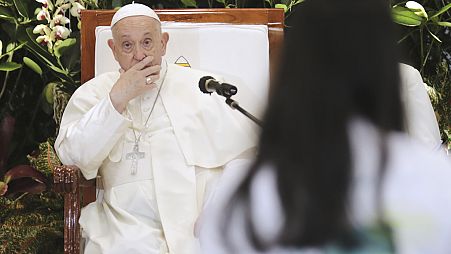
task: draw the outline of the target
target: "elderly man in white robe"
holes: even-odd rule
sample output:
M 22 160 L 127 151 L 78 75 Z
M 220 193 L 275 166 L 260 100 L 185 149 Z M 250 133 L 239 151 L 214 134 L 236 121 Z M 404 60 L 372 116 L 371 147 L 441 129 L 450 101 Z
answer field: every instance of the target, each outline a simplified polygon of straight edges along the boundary
M 256 141 L 255 127 L 237 112 L 230 110 L 218 96 L 208 96 L 200 93 L 196 85 L 200 77 L 212 74 L 167 63 L 163 58 L 169 38 L 168 33 L 162 33 L 159 18 L 153 10 L 141 4 L 131 4 L 123 7 L 114 15 L 111 23 L 113 38 L 108 43 L 121 67 L 118 72 L 105 73 L 83 84 L 72 96 L 65 110 L 55 147 L 59 157 L 64 164 L 71 164 L 79 167 L 85 178 L 90 179 L 101 176 L 104 192 L 103 197 L 83 208 L 79 222 L 85 239 L 85 253 L 158 253 L 193 254 L 199 252 L 199 245 L 194 233 L 194 226 L 218 178 L 225 168 L 247 162 L 252 156 Z

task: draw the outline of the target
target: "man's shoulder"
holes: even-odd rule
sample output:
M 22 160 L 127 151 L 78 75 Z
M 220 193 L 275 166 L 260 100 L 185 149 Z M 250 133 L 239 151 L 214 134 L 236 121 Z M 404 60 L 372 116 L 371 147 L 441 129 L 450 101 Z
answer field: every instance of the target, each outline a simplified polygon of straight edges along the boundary
M 103 73 L 91 79 L 82 85 L 81 87 L 85 85 L 92 86 L 112 86 L 119 77 L 119 73 L 117 72 L 105 72 L 107 73 Z
M 76 94 L 84 94 L 88 92 L 101 93 L 108 92 L 112 87 L 118 78 L 120 73 L 116 72 L 106 72 L 108 73 L 103 73 L 89 80 L 80 86 L 75 93 Z

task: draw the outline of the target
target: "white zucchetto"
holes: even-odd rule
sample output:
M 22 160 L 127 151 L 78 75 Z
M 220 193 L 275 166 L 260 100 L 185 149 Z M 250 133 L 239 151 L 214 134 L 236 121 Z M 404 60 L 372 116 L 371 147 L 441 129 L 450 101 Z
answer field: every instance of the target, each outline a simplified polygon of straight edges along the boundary
M 145 5 L 137 3 L 133 3 L 124 6 L 119 9 L 114 15 L 111 22 L 111 27 L 112 27 L 119 21 L 127 17 L 136 16 L 148 16 L 148 17 L 156 19 L 157 21 L 161 23 L 159 18 L 157 14 L 149 7 Z

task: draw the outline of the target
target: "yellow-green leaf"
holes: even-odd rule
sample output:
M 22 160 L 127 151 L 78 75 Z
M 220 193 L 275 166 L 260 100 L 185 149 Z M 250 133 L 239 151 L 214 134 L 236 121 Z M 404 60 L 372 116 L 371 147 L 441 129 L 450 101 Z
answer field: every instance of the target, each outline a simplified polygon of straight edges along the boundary
M 51 82 L 46 85 L 43 91 L 43 94 L 45 98 L 48 103 L 53 105 L 54 101 L 53 94 L 53 90 L 54 90 L 57 83 Z
M 70 47 L 74 45 L 76 43 L 76 39 L 74 38 L 69 38 L 62 41 L 58 41 L 58 43 L 55 43 L 54 50 L 54 54 L 59 58 L 63 55 L 65 50 Z
M 23 57 L 23 60 L 24 64 L 35 72 L 40 75 L 42 75 L 42 70 L 40 66 L 35 62 L 31 59 L 27 57 Z
M 429 34 L 436 40 L 441 43 L 442 41 L 437 37 L 439 36 L 437 36 L 430 31 L 429 32 L 429 28 L 428 30 Z
M 449 9 L 451 8 L 451 3 L 449 3 L 432 16 L 431 17 L 431 18 L 436 17 L 437 17 L 445 12 Z
M 288 11 L 288 7 L 284 4 L 277 4 L 276 3 L 275 8 L 279 8 L 284 9 L 284 12 L 287 12 Z
M 22 65 L 15 62 L 7 62 L 3 63 L 0 63 L 0 71 L 12 71 L 18 69 L 22 67 Z
M 197 7 L 197 4 L 195 0 L 181 0 L 181 1 L 184 5 L 186 7 Z
M 451 27 L 451 22 L 438 22 L 435 24 L 442 26 Z
M 419 26 L 426 19 L 417 15 L 411 10 L 407 8 L 399 6 L 396 6 L 392 8 L 392 16 L 395 23 L 406 26 Z

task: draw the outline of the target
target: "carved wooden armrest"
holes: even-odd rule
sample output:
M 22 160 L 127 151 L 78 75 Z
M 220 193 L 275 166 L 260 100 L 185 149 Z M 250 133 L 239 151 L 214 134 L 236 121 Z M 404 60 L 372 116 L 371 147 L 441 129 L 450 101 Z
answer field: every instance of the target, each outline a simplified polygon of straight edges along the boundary
M 71 166 L 63 165 L 61 166 L 57 166 L 54 168 L 53 177 L 53 187 L 56 192 L 63 193 L 63 194 L 75 192 L 78 188 L 79 181 L 80 177 L 80 170 L 75 166 Z
M 83 177 L 78 167 L 74 166 L 63 165 L 61 166 L 57 166 L 54 168 L 53 179 L 53 187 L 56 192 L 65 194 L 68 193 L 74 193 L 80 187 L 92 187 L 96 186 L 95 179 L 87 180 Z
M 64 254 L 80 254 L 80 228 L 78 222 L 80 214 L 81 199 L 79 190 L 80 176 L 80 170 L 75 166 L 69 166 L 64 165 L 60 166 L 55 166 L 53 174 L 53 187 L 55 191 L 64 194 Z
M 81 174 L 80 169 L 74 166 L 61 165 L 63 166 L 55 166 L 53 174 L 53 185 L 54 191 L 64 194 L 64 254 L 80 254 L 80 228 L 78 222 L 80 215 L 80 210 L 82 205 L 81 188 L 84 187 L 95 187 L 95 179 L 91 180 L 86 180 Z

